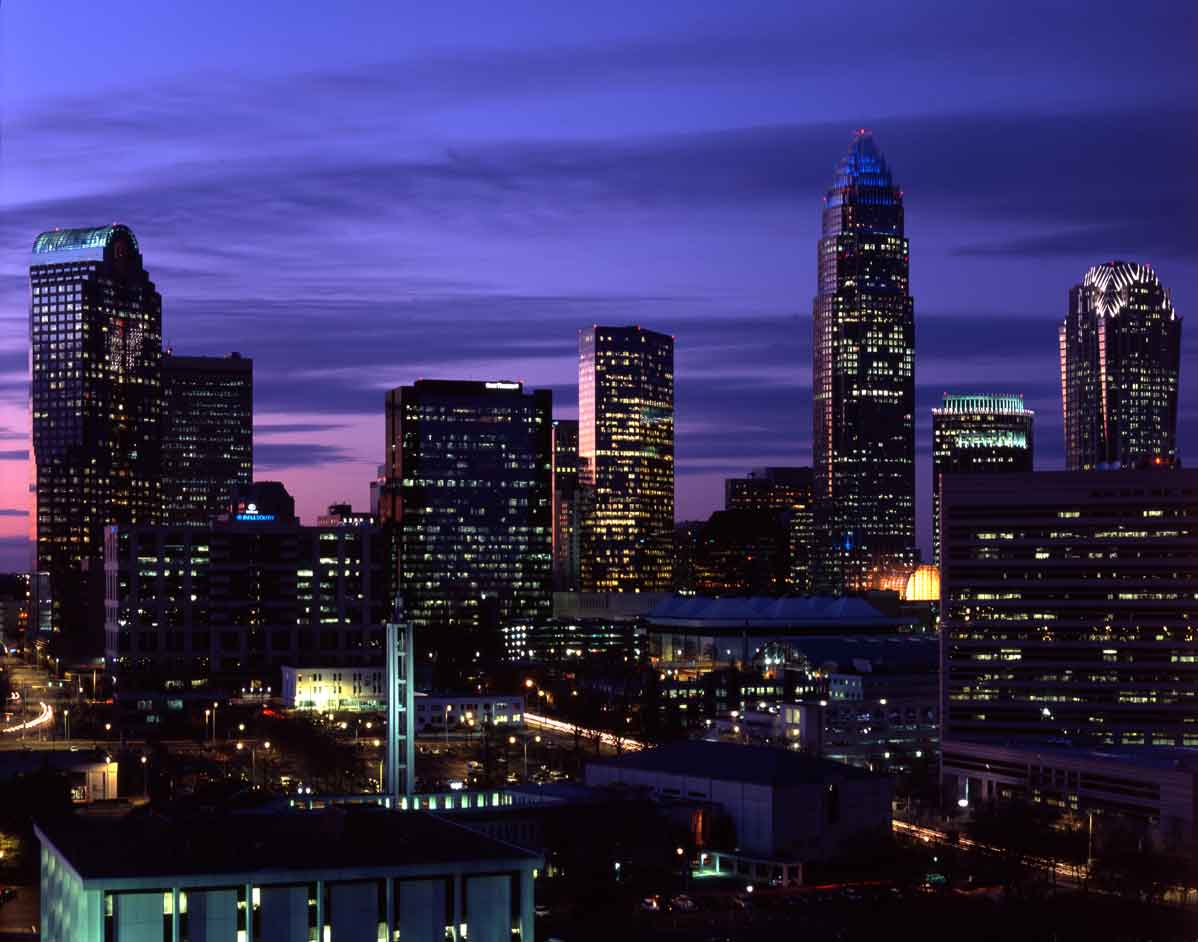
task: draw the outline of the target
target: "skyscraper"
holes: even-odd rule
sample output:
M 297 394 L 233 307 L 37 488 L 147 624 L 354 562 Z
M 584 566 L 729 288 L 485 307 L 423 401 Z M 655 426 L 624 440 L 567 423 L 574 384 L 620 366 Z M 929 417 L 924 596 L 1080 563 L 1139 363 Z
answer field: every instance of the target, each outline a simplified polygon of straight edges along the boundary
M 400 545 L 401 586 L 405 613 L 420 634 L 418 644 L 451 660 L 472 659 L 476 651 L 497 655 L 507 639 L 500 631 L 518 631 L 551 614 L 552 534 L 552 444 L 551 391 L 525 391 L 521 383 L 423 380 L 387 393 L 388 480 L 396 494 Z
M 553 506 L 553 557 L 554 587 L 555 591 L 578 592 L 580 578 L 580 556 L 578 464 L 578 436 L 579 424 L 577 420 L 556 419 L 553 423 L 554 479 Z
M 579 473 L 585 503 L 581 549 L 581 590 L 589 592 L 669 592 L 672 579 L 671 551 L 674 526 L 674 338 L 638 327 L 595 326 L 579 331 Z
M 163 523 L 169 526 L 205 526 L 227 509 L 234 487 L 251 484 L 253 473 L 253 361 L 236 353 L 223 357 L 178 356 L 168 353 L 162 363 L 163 419 L 162 423 Z
M 1177 456 L 1176 435 L 1181 319 L 1174 310 L 1170 296 L 1150 266 L 1114 260 L 1091 268 L 1070 293 L 1069 311 L 1059 330 L 1061 382 L 1067 469 L 1088 470 L 1099 468 L 1133 468 L 1148 463 L 1173 464 Z
M 1034 452 L 1033 424 L 1034 413 L 1025 409 L 1021 395 L 952 395 L 945 392 L 941 408 L 933 410 L 932 430 L 933 434 L 933 552 L 936 565 L 940 563 L 940 511 L 942 474 L 1033 471 Z
M 816 553 L 816 590 L 835 593 L 861 591 L 893 579 L 897 570 L 909 570 L 915 561 L 914 320 L 908 281 L 908 243 L 904 235 L 903 196 L 870 132 L 860 129 L 837 169 L 834 183 L 825 198 L 818 255 L 818 292 L 813 305 L 813 443 L 815 474 L 816 530 L 822 543 Z
M 31 407 L 36 486 L 37 628 L 56 632 L 83 649 L 97 650 L 102 640 L 104 526 L 158 523 L 161 511 L 160 423 L 161 379 L 161 298 L 145 270 L 136 237 L 126 226 L 114 225 L 100 228 L 56 230 L 40 234 L 34 243 L 31 267 Z

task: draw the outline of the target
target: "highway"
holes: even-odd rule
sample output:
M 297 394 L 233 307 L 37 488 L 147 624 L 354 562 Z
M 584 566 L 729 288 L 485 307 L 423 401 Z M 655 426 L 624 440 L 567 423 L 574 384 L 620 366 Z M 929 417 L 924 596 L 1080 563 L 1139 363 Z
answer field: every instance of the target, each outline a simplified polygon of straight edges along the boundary
M 602 744 L 628 751 L 637 751 L 648 748 L 646 744 L 628 737 L 619 737 L 608 731 L 579 727 L 571 723 L 537 714 L 525 712 L 524 717 L 525 724 L 532 728 L 572 736 L 577 732 L 585 739 L 599 738 Z

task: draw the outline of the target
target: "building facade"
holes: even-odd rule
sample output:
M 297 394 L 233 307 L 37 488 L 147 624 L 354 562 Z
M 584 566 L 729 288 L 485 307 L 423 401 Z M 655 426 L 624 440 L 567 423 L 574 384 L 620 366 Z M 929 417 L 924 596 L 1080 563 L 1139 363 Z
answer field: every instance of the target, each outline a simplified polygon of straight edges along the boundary
M 479 641 L 497 654 L 503 643 L 502 629 L 550 617 L 552 606 L 552 396 L 549 390 L 525 391 L 521 383 L 423 380 L 391 391 L 387 396 L 388 476 L 398 490 L 404 612 L 418 632 L 417 643 L 424 649 L 456 640 L 443 632 L 458 632 L 463 639 L 477 631 Z
M 186 940 L 390 940 L 401 937 L 406 942 L 507 942 L 534 939 L 534 869 L 544 865 L 539 856 L 434 815 L 355 808 L 340 810 L 171 815 L 74 817 L 41 823 L 34 828 L 41 845 L 41 938 L 46 942 L 179 942 Z
M 251 484 L 253 475 L 253 360 L 234 353 L 224 357 L 178 356 L 168 352 L 162 363 L 162 453 L 163 523 L 172 526 L 205 526 L 228 508 L 234 488 Z
M 595 325 L 579 332 L 579 475 L 585 500 L 581 545 L 581 590 L 585 592 L 668 592 L 672 581 L 672 548 L 674 522 L 674 338 L 638 327 L 607 327 Z
M 577 420 L 556 419 L 553 423 L 554 485 L 553 498 L 553 589 L 558 592 L 578 592 L 580 583 L 580 513 L 578 463 L 578 446 L 579 424 Z
M 144 266 L 136 237 L 126 226 L 114 225 L 100 228 L 53 230 L 36 237 L 30 269 L 31 412 L 36 503 L 34 522 L 36 532 L 35 627 L 89 654 L 99 650 L 102 636 L 100 620 L 105 525 L 157 524 L 161 514 L 161 417 L 162 301 Z
M 1067 469 L 1090 470 L 1101 468 L 1134 468 L 1149 464 L 1173 465 L 1177 457 L 1176 431 L 1181 335 L 1181 319 L 1174 309 L 1170 295 L 1149 265 L 1115 261 L 1092 267 L 1070 292 L 1069 311 L 1059 330 L 1061 383 Z
M 1198 746 L 1198 643 L 1193 630 L 1193 605 L 1198 593 L 1198 471 L 1146 470 L 1103 473 L 1059 472 L 945 477 L 942 493 L 941 657 L 944 739 L 1001 742 L 1053 739 L 1094 746 Z
M 766 467 L 754 469 L 746 477 L 725 479 L 725 510 L 771 510 L 778 514 L 786 534 L 787 566 L 784 589 L 791 594 L 810 594 L 812 587 L 811 563 L 814 534 L 814 475 L 811 467 Z
M 277 690 L 281 666 L 358 668 L 382 664 L 384 626 L 394 606 L 394 577 L 386 535 L 380 527 L 357 526 L 309 527 L 298 524 L 291 501 L 279 484 L 270 489 L 261 482 L 244 491 L 233 512 L 207 527 L 109 527 L 106 535 L 105 654 L 107 667 L 119 677 L 118 694 L 158 690 L 183 695 L 195 687 L 228 685 L 232 690 L 252 679 Z
M 935 565 L 940 562 L 940 488 L 943 474 L 1032 472 L 1034 463 L 1034 413 L 1024 408 L 1022 395 L 956 395 L 945 393 L 941 407 L 932 412 L 933 452 L 933 549 Z
M 903 194 L 869 131 L 858 131 L 825 198 L 818 254 L 818 287 L 813 316 L 813 437 L 816 527 L 821 543 L 816 555 L 815 591 L 827 593 L 856 592 L 879 587 L 900 572 L 905 576 L 915 563 L 915 410 L 913 301 L 909 291 L 909 248 L 904 233 Z
M 739 509 L 715 511 L 699 531 L 694 557 L 694 587 L 697 593 L 706 596 L 771 596 L 786 594 L 791 573 L 788 532 L 789 517 L 786 512 L 767 509 Z

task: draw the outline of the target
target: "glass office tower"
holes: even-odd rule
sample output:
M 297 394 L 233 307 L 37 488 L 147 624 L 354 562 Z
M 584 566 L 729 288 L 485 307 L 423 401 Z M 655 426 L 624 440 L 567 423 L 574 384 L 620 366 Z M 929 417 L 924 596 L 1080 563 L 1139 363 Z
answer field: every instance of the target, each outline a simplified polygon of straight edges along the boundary
M 451 658 L 500 655 L 509 634 L 551 615 L 552 535 L 552 399 L 550 390 L 525 391 L 521 383 L 425 380 L 392 390 L 387 396 L 388 478 L 395 492 L 399 526 L 401 582 L 405 613 L 422 636 L 417 644 Z
M 162 377 L 163 397 L 163 430 L 162 449 L 164 524 L 171 526 L 206 526 L 219 514 L 226 511 L 234 488 L 251 484 L 253 473 L 253 361 L 235 352 L 225 357 L 177 356 L 169 353 L 163 357 Z
M 1025 409 L 1021 395 L 954 395 L 945 393 L 941 407 L 933 410 L 932 428 L 933 436 L 933 548 L 935 565 L 940 564 L 940 528 L 942 475 L 948 474 L 1032 471 L 1034 455 L 1033 412 Z
M 581 587 L 585 592 L 665 592 L 671 589 L 674 514 L 674 340 L 671 336 L 636 327 L 593 326 L 579 331 L 579 473 L 584 503 L 581 549 Z
M 811 590 L 811 552 L 814 532 L 813 507 L 813 472 L 811 467 L 766 467 L 753 469 L 747 477 L 725 479 L 725 510 L 768 510 L 777 513 L 786 533 L 787 559 L 784 591 L 793 594 L 809 594 Z
M 903 196 L 870 132 L 860 129 L 837 169 L 834 184 L 826 195 L 818 254 L 818 292 L 813 305 L 813 443 L 815 474 L 816 530 L 821 544 L 816 551 L 815 589 L 825 593 L 858 592 L 905 578 L 915 561 L 914 317 L 908 282 L 908 243 L 904 235 Z
M 1168 293 L 1150 266 L 1114 260 L 1091 268 L 1070 293 L 1069 312 L 1059 331 L 1061 381 L 1067 469 L 1088 470 L 1099 468 L 1133 468 L 1148 464 L 1174 465 L 1177 457 L 1176 431 L 1181 325 Z
M 40 234 L 34 244 L 30 272 L 31 404 L 36 503 L 37 626 L 58 635 L 63 646 L 96 653 L 102 644 L 104 526 L 157 523 L 161 513 L 160 423 L 161 381 L 161 298 L 145 269 L 136 237 L 126 226 L 114 225 L 99 228 L 56 230 Z

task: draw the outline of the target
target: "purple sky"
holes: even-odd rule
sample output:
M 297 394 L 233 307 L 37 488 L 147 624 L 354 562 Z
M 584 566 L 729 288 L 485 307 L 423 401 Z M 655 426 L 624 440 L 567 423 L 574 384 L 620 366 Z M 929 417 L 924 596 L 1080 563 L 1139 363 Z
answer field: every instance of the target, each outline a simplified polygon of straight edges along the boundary
M 383 390 L 421 377 L 513 378 L 553 387 L 558 414 L 575 415 L 576 328 L 592 322 L 639 323 L 677 335 L 678 517 L 703 517 L 721 503 L 721 478 L 762 464 L 810 462 L 810 315 L 821 197 L 855 126 L 871 126 L 905 193 L 918 333 L 920 537 L 928 542 L 930 409 L 942 392 L 1021 391 L 1037 414 L 1038 467 L 1062 464 L 1055 331 L 1071 286 L 1090 264 L 1117 256 L 1153 263 L 1184 316 L 1198 293 L 1198 71 L 1192 66 L 1197 14 L 1186 3 L 995 3 L 645 2 L 256 3 L 57 2 L 0 6 L 0 201 L 0 569 L 25 565 L 27 266 L 33 237 L 44 228 L 123 222 L 133 227 L 164 300 L 164 335 L 179 353 L 243 352 L 256 358 L 258 477 L 284 479 L 308 519 L 335 498 L 363 502 L 383 449 Z M 1198 418 L 1184 377 L 1182 453 L 1193 464 Z M 1194 375 L 1195 339 L 1185 336 L 1185 372 Z

